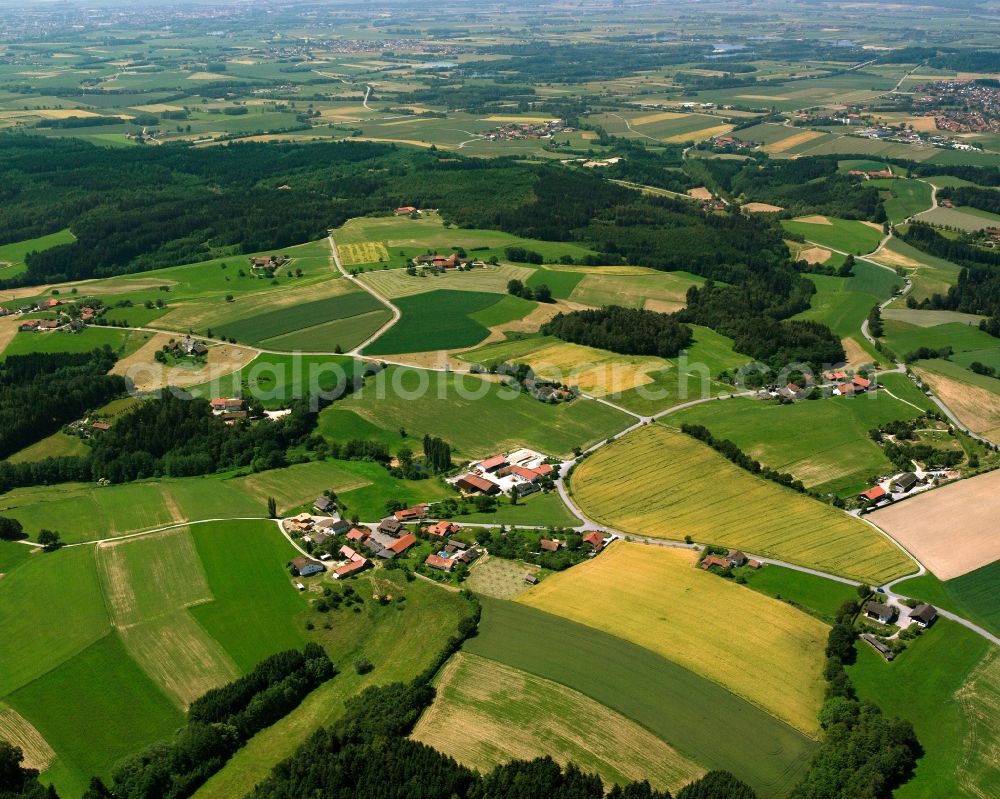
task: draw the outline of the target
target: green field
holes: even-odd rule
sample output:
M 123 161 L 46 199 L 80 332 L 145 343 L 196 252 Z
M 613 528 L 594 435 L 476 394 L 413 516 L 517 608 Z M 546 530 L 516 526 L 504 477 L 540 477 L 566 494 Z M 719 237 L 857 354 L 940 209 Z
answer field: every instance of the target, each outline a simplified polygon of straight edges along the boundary
M 742 572 L 748 586 L 767 595 L 780 599 L 807 611 L 832 624 L 836 617 L 836 612 L 843 602 L 856 599 L 857 595 L 853 586 L 777 565 L 767 565 L 759 569 L 747 569 Z
M 686 294 L 689 287 L 702 285 L 705 279 L 686 272 L 665 272 L 635 267 L 594 267 L 586 271 L 583 278 L 568 297 L 571 301 L 594 306 L 617 305 L 649 309 L 664 312 L 678 310 L 686 305 Z
M 541 285 L 547 285 L 554 297 L 560 299 L 568 299 L 578 285 L 586 276 L 584 272 L 544 267 L 539 267 L 530 276 L 526 282 L 527 286 L 534 289 Z
M 8 458 L 11 463 L 33 462 L 52 457 L 62 457 L 85 456 L 89 451 L 89 447 L 80 437 L 57 432 L 19 451 Z
M 1000 215 L 993 214 L 970 206 L 952 207 L 939 207 L 920 215 L 919 220 L 933 225 L 952 228 L 968 232 L 974 232 L 989 227 L 995 227 L 1000 226 Z
M 21 273 L 25 267 L 24 261 L 27 254 L 35 251 L 40 252 L 64 244 L 75 242 L 75 237 L 68 228 L 60 231 L 39 237 L 0 246 L 0 279 L 8 279 Z
M 914 285 L 909 295 L 919 302 L 935 293 L 945 294 L 948 288 L 957 282 L 960 267 L 946 260 L 933 256 L 906 243 L 894 236 L 874 259 L 895 269 L 901 267 L 907 270 Z
M 700 441 L 653 424 L 633 432 L 590 456 L 576 469 L 572 481 L 573 496 L 583 512 L 591 518 L 621 531 L 660 538 L 681 539 L 688 534 L 698 541 L 745 549 L 749 553 L 770 557 L 875 584 L 916 571 L 915 563 L 869 526 L 832 507 L 755 476 L 735 466 Z
M 781 224 L 788 231 L 802 235 L 808 241 L 836 250 L 860 255 L 872 252 L 877 247 L 883 236 L 882 232 L 858 221 L 828 217 L 829 224 L 817 224 L 799 220 L 782 220 Z
M 863 642 L 859 642 L 857 663 L 847 668 L 859 697 L 878 703 L 886 713 L 907 719 L 912 723 L 925 754 L 920 759 L 913 779 L 893 793 L 901 799 L 937 799 L 941 797 L 983 797 L 980 787 L 955 778 L 961 769 L 983 767 L 992 773 L 992 781 L 996 783 L 995 750 L 970 745 L 970 722 L 955 694 L 965 686 L 970 675 L 989 650 L 990 644 L 978 635 L 948 620 L 940 619 L 893 662 L 889 663 Z
M 338 296 L 297 305 L 293 308 L 274 310 L 219 326 L 214 330 L 217 334 L 253 344 L 278 349 L 305 349 L 310 346 L 313 351 L 331 350 L 339 343 L 343 349 L 350 349 L 373 332 L 388 319 L 389 313 L 380 302 L 367 292 L 357 291 Z M 347 327 L 328 327 L 332 323 L 351 319 L 365 320 L 353 330 Z M 337 335 L 342 335 L 345 340 L 341 341 Z
M 955 322 L 924 327 L 887 318 L 884 323 L 885 334 L 884 338 L 889 347 L 901 357 L 921 347 L 936 349 L 951 346 L 956 353 L 983 350 L 992 350 L 998 347 L 997 339 L 978 329 L 978 325 Z
M 516 525 L 574 527 L 580 525 L 580 520 L 571 513 L 556 492 L 549 493 L 536 493 L 520 499 L 517 505 L 512 505 L 507 497 L 500 497 L 495 511 L 487 513 L 472 513 L 455 518 L 457 523 L 467 522 Z
M 533 303 L 519 298 L 483 292 L 438 290 L 417 295 L 399 298 L 395 301 L 403 317 L 379 338 L 364 349 L 366 355 L 383 355 L 453 349 L 474 346 L 489 335 L 488 327 L 522 318 L 534 307 Z
M 776 470 L 790 473 L 810 488 L 843 496 L 851 496 L 870 486 L 874 476 L 890 472 L 894 469 L 880 448 L 868 435 L 869 430 L 891 421 L 913 419 L 921 414 L 918 410 L 883 391 L 852 398 L 834 397 L 785 405 L 742 398 L 702 404 L 666 417 L 671 424 L 687 423 L 704 425 L 718 438 L 729 438 L 754 458 Z
M 870 180 L 864 184 L 868 186 L 873 186 L 879 189 L 884 198 L 884 205 L 888 219 L 893 224 L 897 224 L 908 218 L 931 208 L 932 204 L 932 187 L 926 182 L 922 180 L 891 178 Z
M 398 432 L 401 426 L 413 440 L 420 440 L 425 433 L 441 437 L 451 444 L 456 455 L 470 458 L 520 446 L 528 446 L 553 455 L 567 455 L 577 446 L 586 447 L 628 426 L 629 417 L 603 404 L 581 399 L 555 405 L 547 404 L 479 377 L 440 373 L 402 367 L 389 367 L 367 383 L 364 389 L 326 409 L 321 414 L 320 433 L 338 441 L 375 436 L 397 449 L 402 443 Z
M 975 622 L 996 635 L 1000 635 L 1000 602 L 996 590 L 997 581 L 1000 577 L 1000 560 L 958 577 L 943 582 L 930 573 L 902 581 L 895 588 L 902 594 L 914 597 L 959 614 Z
M 151 337 L 150 333 L 99 327 L 88 327 L 78 333 L 59 330 L 41 333 L 27 332 L 18 332 L 1 354 L 5 356 L 33 353 L 81 353 L 108 346 L 122 358 L 138 349 Z
M 648 650 L 607 633 L 523 605 L 484 597 L 480 634 L 466 643 L 464 650 L 560 683 L 639 723 L 686 756 L 708 768 L 728 768 L 765 796 L 785 797 L 806 766 L 814 744 L 807 737 L 712 682 Z

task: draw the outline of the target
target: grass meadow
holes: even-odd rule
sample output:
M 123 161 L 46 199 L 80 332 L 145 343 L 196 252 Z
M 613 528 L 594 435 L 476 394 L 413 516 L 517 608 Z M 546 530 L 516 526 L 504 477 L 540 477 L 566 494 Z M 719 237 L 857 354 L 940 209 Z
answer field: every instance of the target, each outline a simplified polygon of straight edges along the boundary
M 901 594 L 915 597 L 968 618 L 996 635 L 1000 635 L 1000 599 L 997 595 L 996 586 L 1000 576 L 1000 560 L 960 576 L 944 581 L 929 573 L 900 582 L 896 587 Z
M 749 587 L 764 594 L 789 603 L 806 611 L 831 624 L 834 622 L 837 610 L 843 602 L 858 598 L 855 589 L 851 586 L 836 581 L 780 566 L 770 564 L 758 569 L 746 569 L 743 573 Z
M 394 299 L 441 290 L 480 292 L 491 292 L 497 294 L 506 294 L 508 281 L 516 279 L 529 283 L 541 270 L 534 271 L 526 266 L 502 264 L 497 266 L 489 265 L 469 271 L 451 270 L 439 273 L 418 271 L 416 275 L 410 275 L 405 269 L 399 268 L 365 272 L 358 280 L 387 297 Z
M 0 246 L 0 279 L 8 279 L 17 275 L 25 270 L 25 257 L 30 253 L 35 251 L 40 252 L 64 244 L 69 244 L 75 241 L 75 237 L 68 228 L 60 231 L 39 237 Z
M 893 793 L 901 799 L 935 799 L 942 796 L 977 798 L 991 795 L 983 789 L 990 783 L 997 784 L 996 759 L 996 719 L 975 721 L 968 709 L 985 710 L 974 702 L 978 690 L 986 687 L 972 679 L 975 670 L 990 650 L 990 644 L 978 635 L 946 619 L 940 619 L 890 664 L 871 648 L 859 641 L 857 662 L 847 668 L 859 697 L 876 702 L 887 713 L 910 721 L 924 750 L 912 779 Z M 987 695 L 985 699 L 996 705 L 996 697 Z M 996 684 L 995 669 L 991 669 L 992 684 Z M 984 777 L 989 783 L 977 782 Z M 977 781 L 970 779 L 975 773 Z
M 868 437 L 868 431 L 890 421 L 911 419 L 921 415 L 919 410 L 882 391 L 869 395 L 850 398 L 833 397 L 784 405 L 743 398 L 703 404 L 686 409 L 668 417 L 670 424 L 692 423 L 704 425 L 718 438 L 730 439 L 755 459 L 776 470 L 790 473 L 810 488 L 843 496 L 853 495 L 869 487 L 872 477 L 893 471 L 881 448 Z
M 858 221 L 841 219 L 834 217 L 822 217 L 827 221 L 817 223 L 806 221 L 814 217 L 805 217 L 792 220 L 782 220 L 782 224 L 785 229 L 803 236 L 809 241 L 831 249 L 860 255 L 872 252 L 876 248 L 882 237 L 881 227 L 877 229 Z
M 98 327 L 89 327 L 78 333 L 73 333 L 62 330 L 38 333 L 28 332 L 18 332 L 3 351 L 3 356 L 37 353 L 81 353 L 108 346 L 122 358 L 138 349 L 150 338 L 152 334 L 142 332 Z
M 479 634 L 465 643 L 463 650 L 567 686 L 645 727 L 686 757 L 708 768 L 728 768 L 752 785 L 763 796 L 785 797 L 804 770 L 815 744 L 810 738 L 710 680 L 657 653 L 610 633 L 605 626 L 591 627 L 520 603 L 484 598 Z
M 916 570 L 915 564 L 873 528 L 827 505 L 745 472 L 699 441 L 659 425 L 649 425 L 618 440 L 589 457 L 575 471 L 572 482 L 573 496 L 583 512 L 593 519 L 624 532 L 678 540 L 689 534 L 697 541 L 741 548 L 750 553 L 775 558 L 878 585 Z
M 411 737 L 441 751 L 484 773 L 507 761 L 549 755 L 562 764 L 572 762 L 586 770 L 598 773 L 608 785 L 648 780 L 655 788 L 673 790 L 700 776 L 704 770 L 630 719 L 563 685 L 473 654 L 457 653 L 441 671 L 436 682 L 437 696 L 432 706 L 423 713 Z M 581 730 L 600 731 L 600 735 L 580 735 Z
M 932 188 L 930 184 L 921 180 L 893 178 L 870 180 L 865 185 L 875 186 L 883 193 L 885 210 L 888 220 L 893 224 L 897 224 L 910 217 L 928 210 L 932 205 Z
M 788 605 L 696 568 L 697 555 L 694 551 L 618 542 L 612 545 L 599 557 L 566 572 L 553 575 L 516 599 L 523 604 L 607 631 L 657 653 L 721 685 L 778 718 L 812 736 L 818 735 L 817 715 L 822 701 L 822 647 L 828 628 L 818 620 Z M 738 606 L 743 622 L 725 635 L 704 635 L 703 614 L 721 613 Z M 782 685 L 782 691 L 774 692 L 773 685 Z

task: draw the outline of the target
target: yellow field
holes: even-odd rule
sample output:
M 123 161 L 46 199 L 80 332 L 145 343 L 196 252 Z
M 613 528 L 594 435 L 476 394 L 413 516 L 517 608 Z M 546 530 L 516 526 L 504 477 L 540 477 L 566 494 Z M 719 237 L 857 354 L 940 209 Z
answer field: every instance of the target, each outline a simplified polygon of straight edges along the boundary
M 632 126 L 650 124 L 663 121 L 686 117 L 687 113 L 666 111 L 654 113 L 634 118 L 630 120 Z
M 816 131 L 807 130 L 798 133 L 776 142 L 762 146 L 762 150 L 769 153 L 778 153 L 785 152 L 797 146 L 822 137 L 827 134 Z
M 561 764 L 572 762 L 588 771 L 595 771 L 608 783 L 620 784 L 647 779 L 655 788 L 673 791 L 704 774 L 702 769 L 636 723 L 570 688 L 485 658 L 459 652 L 446 665 L 439 676 L 437 698 L 417 724 L 411 737 L 450 755 L 466 766 L 485 772 L 502 763 L 548 755 Z
M 467 272 L 453 270 L 434 276 L 424 278 L 408 275 L 404 269 L 379 270 L 367 272 L 360 276 L 360 280 L 389 298 L 397 298 L 442 289 L 501 293 L 505 294 L 508 282 L 512 279 L 525 281 L 534 273 L 530 268 L 507 265 L 477 268 Z
M 690 141 L 702 141 L 712 137 L 727 134 L 733 129 L 734 125 L 723 124 L 669 137 L 664 139 L 667 143 L 682 143 Z
M 743 211 L 751 213 L 765 213 L 778 212 L 784 210 L 782 207 L 766 203 L 756 202 L 750 202 L 742 205 L 741 207 Z
M 954 379 L 920 367 L 913 370 L 955 414 L 969 429 L 995 441 L 1000 435 L 1000 395 L 982 387 Z
M 0 704 L 0 741 L 5 741 L 21 749 L 24 755 L 23 766 L 43 771 L 50 765 L 55 758 L 55 753 L 47 742 L 32 724 L 13 709 Z
M 577 467 L 572 483 L 575 498 L 581 509 L 591 518 L 626 533 L 679 540 L 688 535 L 701 542 L 741 548 L 752 554 L 778 559 L 878 585 L 917 570 L 914 562 L 871 526 L 829 506 L 747 473 L 701 442 L 657 424 L 646 426 L 600 450 Z
M 996 724 L 1000 714 L 1000 657 L 995 649 L 989 652 L 973 672 L 966 683 L 956 694 L 956 698 L 961 704 L 968 723 L 966 738 L 962 747 L 964 756 L 957 773 L 959 783 L 971 795 L 984 799 L 991 799 L 992 795 L 986 786 L 992 784 L 995 788 L 997 771 L 1000 766 L 1000 727 Z
M 723 686 L 780 719 L 816 738 L 819 732 L 817 716 L 823 697 L 822 669 L 828 628 L 822 622 L 795 608 L 697 568 L 697 553 L 688 550 L 616 541 L 600 557 L 550 577 L 515 600 L 618 636 L 666 657 Z
M 388 263 L 390 256 L 384 243 L 379 241 L 337 245 L 342 265 L 351 266 L 362 264 L 371 264 L 384 261 Z
M 142 105 L 130 107 L 134 110 L 151 113 L 174 112 L 181 111 L 184 109 L 179 106 L 163 103 L 155 103 L 151 104 Z
M 506 123 L 523 123 L 527 124 L 536 123 L 543 123 L 551 121 L 552 117 L 531 116 L 523 115 L 493 115 L 483 118 L 483 121 Z

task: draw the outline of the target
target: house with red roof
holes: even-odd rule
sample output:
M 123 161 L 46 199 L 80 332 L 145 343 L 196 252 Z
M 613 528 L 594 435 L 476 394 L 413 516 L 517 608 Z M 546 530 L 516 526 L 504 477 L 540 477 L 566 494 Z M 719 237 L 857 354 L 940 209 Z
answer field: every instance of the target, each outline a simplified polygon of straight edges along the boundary
M 855 387 L 855 392 L 862 393 L 868 390 L 872 384 L 870 380 L 860 376 L 855 376 L 852 381 L 852 385 Z
M 397 541 L 386 548 L 395 555 L 401 555 L 417 543 L 417 537 L 410 533 L 407 534 L 398 539 Z
M 495 472 L 508 464 L 506 457 L 502 455 L 497 455 L 482 461 L 478 464 L 479 468 L 486 472 Z
M 346 539 L 352 542 L 363 543 L 370 535 L 370 531 L 364 528 L 355 528 L 346 533 Z
M 425 560 L 424 563 L 432 568 L 447 572 L 451 572 L 454 568 L 455 564 L 453 560 L 434 554 L 429 554 Z
M 417 208 L 413 206 L 402 206 L 395 209 L 395 215 L 400 216 L 405 215 L 409 215 L 413 213 L 418 212 Z
M 455 482 L 455 486 L 461 491 L 468 493 L 473 493 L 496 494 L 500 490 L 498 485 L 477 475 L 468 474 L 461 477 Z
M 595 552 L 599 552 L 604 546 L 604 536 L 599 532 L 593 531 L 583 536 L 583 541 L 591 546 Z
M 446 537 L 459 532 L 461 528 L 456 524 L 448 520 L 441 520 L 427 528 L 427 532 L 432 535 L 442 537 Z
M 397 521 L 404 522 L 409 522 L 418 520 L 424 518 L 427 514 L 428 508 L 428 504 L 420 504 L 415 506 L 395 511 L 393 515 Z
M 887 492 L 880 486 L 875 486 L 859 494 L 860 498 L 870 501 L 877 501 L 887 496 Z

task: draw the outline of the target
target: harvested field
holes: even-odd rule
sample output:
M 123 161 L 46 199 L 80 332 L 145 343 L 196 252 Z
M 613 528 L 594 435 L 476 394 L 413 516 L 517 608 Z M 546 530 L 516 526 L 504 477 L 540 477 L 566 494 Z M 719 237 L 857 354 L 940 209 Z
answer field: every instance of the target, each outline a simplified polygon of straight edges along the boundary
M 733 129 L 734 125 L 722 124 L 686 133 L 679 134 L 665 138 L 664 141 L 671 143 L 682 143 L 690 141 L 699 142 L 717 136 L 723 135 L 728 133 Z
M 922 379 L 969 429 L 992 440 L 1000 440 L 1000 395 L 982 387 L 918 367 L 912 370 Z
M 711 200 L 713 196 L 711 191 L 704 187 L 695 187 L 697 188 L 688 189 L 687 194 L 691 197 L 698 200 Z
M 883 225 L 875 222 L 869 221 L 861 220 L 861 224 L 865 225 L 871 228 L 880 232 L 883 232 Z
M 383 262 L 387 262 L 391 259 L 388 250 L 383 242 L 366 242 L 360 243 L 338 245 L 338 251 L 342 264 L 346 266 Z
M 840 340 L 845 351 L 847 359 L 847 367 L 855 369 L 865 364 L 873 363 L 873 357 L 853 338 L 847 337 Z
M 804 249 L 800 252 L 798 257 L 810 264 L 821 264 L 826 262 L 831 257 L 832 252 L 824 248 L 814 246 Z
M 584 514 L 623 532 L 678 540 L 689 534 L 697 541 L 742 548 L 750 553 L 779 559 L 879 585 L 916 570 L 915 564 L 891 542 L 868 525 L 836 509 L 755 476 L 734 465 L 706 445 L 690 437 L 658 425 L 646 425 L 600 450 L 578 466 L 572 480 L 572 491 Z
M 460 652 L 449 661 L 438 678 L 436 699 L 417 724 L 411 737 L 450 755 L 463 764 L 485 772 L 502 763 L 548 755 L 564 765 L 570 761 L 589 771 L 596 771 L 608 783 L 620 784 L 646 779 L 657 789 L 675 790 L 704 773 L 704 769 L 683 756 L 642 727 L 618 713 L 565 686 L 485 658 Z
M 617 541 L 598 557 L 565 572 L 552 575 L 516 601 L 609 632 L 648 649 L 714 681 L 789 724 L 815 737 L 819 731 L 816 715 L 822 702 L 822 647 L 829 629 L 822 622 L 784 603 L 730 582 L 697 568 L 697 552 Z M 705 618 L 724 617 L 738 606 L 742 622 L 722 635 L 706 634 Z
M 19 319 L 14 316 L 0 317 L 0 354 L 5 350 L 7 346 L 16 335 L 18 331 Z
M 994 522 L 1000 512 L 1000 471 L 994 471 L 943 487 L 870 514 L 869 518 L 903 545 L 940 579 L 949 580 L 1000 559 L 1000 534 Z
M 797 133 L 773 143 L 764 145 L 761 149 L 765 152 L 772 153 L 783 153 L 793 148 L 818 138 L 822 138 L 825 134 L 818 131 L 807 130 Z
M 810 224 L 828 225 L 832 225 L 832 223 L 826 216 L 820 215 L 811 215 L 809 216 L 797 217 L 794 221 Z
M 0 741 L 5 741 L 21 749 L 24 755 L 23 766 L 43 771 L 52 763 L 56 756 L 49 744 L 32 724 L 13 709 L 0 704 Z
M 536 565 L 486 555 L 474 565 L 465 583 L 465 587 L 476 593 L 500 599 L 511 600 L 528 589 L 525 577 L 529 575 L 536 575 L 540 569 Z
M 516 279 L 526 282 L 534 272 L 527 267 L 505 266 L 489 266 L 468 272 L 453 270 L 431 278 L 422 278 L 408 275 L 404 269 L 381 270 L 368 272 L 360 276 L 359 280 L 387 297 L 394 299 L 442 289 L 462 290 L 480 292 L 506 293 L 508 281 Z
M 761 202 L 749 202 L 751 203 L 746 203 L 741 206 L 742 210 L 751 213 L 762 213 L 779 212 L 784 210 L 782 207 Z
M 111 373 L 127 376 L 132 379 L 138 392 L 151 391 L 170 385 L 185 388 L 216 380 L 242 368 L 258 354 L 254 349 L 231 344 L 211 344 L 204 364 L 181 364 L 170 366 L 157 363 L 154 358 L 155 353 L 176 336 L 165 334 L 156 334 L 134 353 L 116 362 Z
M 633 118 L 630 121 L 633 126 L 637 126 L 686 117 L 687 113 L 677 112 L 671 112 L 659 112 L 645 115 Z

